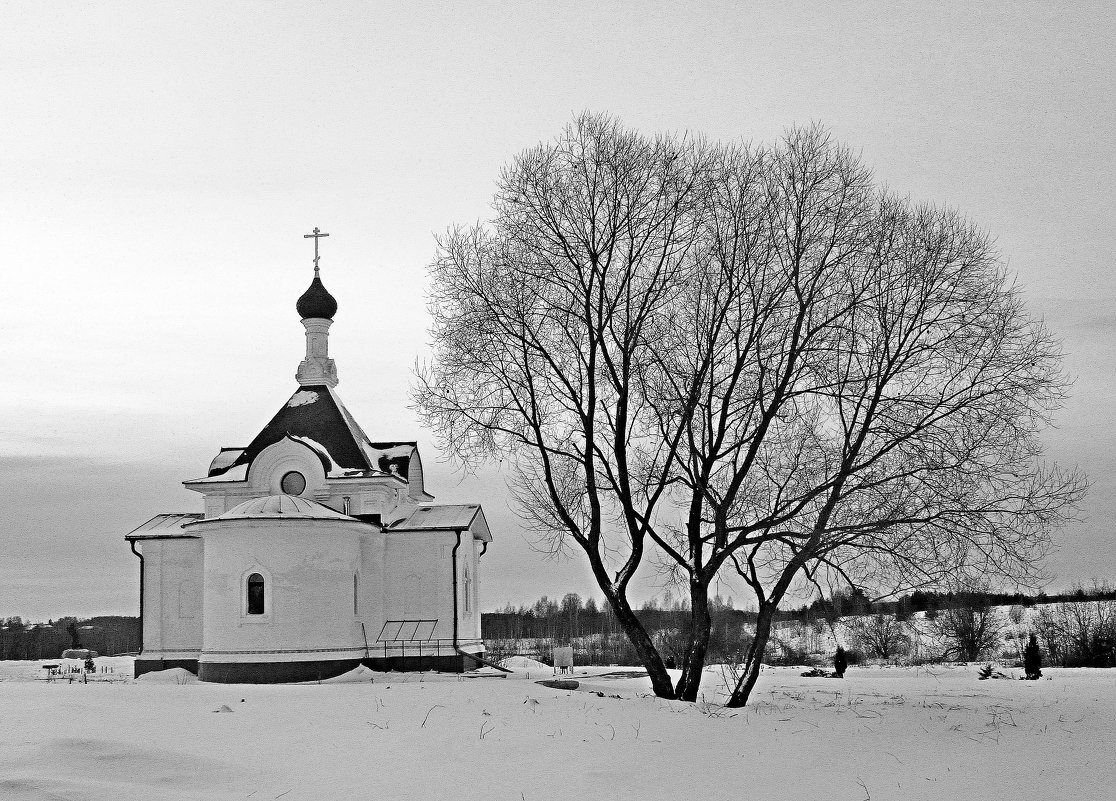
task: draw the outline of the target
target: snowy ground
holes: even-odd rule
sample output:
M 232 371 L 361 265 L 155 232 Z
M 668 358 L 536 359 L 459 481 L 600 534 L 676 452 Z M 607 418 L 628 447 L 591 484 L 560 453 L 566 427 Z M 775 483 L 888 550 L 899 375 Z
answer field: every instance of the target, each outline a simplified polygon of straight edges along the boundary
M 541 799 L 714 799 L 856 801 L 895 799 L 1103 799 L 1116 797 L 1116 670 L 1048 670 L 1042 681 L 976 680 L 976 667 L 850 669 L 845 680 L 802 678 L 797 668 L 766 669 L 753 701 L 743 711 L 648 698 L 648 682 L 614 668 L 575 673 L 579 690 L 554 690 L 535 684 L 539 672 L 505 679 L 381 673 L 357 683 L 295 686 L 211 685 L 170 674 L 131 681 L 129 659 L 97 659 L 117 672 L 95 674 L 88 684 L 44 680 L 38 663 L 0 661 L 0 798 L 5 801 L 165 799 L 445 799 L 456 797 L 534 801 Z M 706 699 L 715 701 L 720 670 L 710 670 Z

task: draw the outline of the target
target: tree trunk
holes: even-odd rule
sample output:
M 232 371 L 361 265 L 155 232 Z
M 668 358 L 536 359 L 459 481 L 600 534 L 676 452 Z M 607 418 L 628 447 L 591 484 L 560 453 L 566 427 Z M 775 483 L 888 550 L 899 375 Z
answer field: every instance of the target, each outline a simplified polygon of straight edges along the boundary
M 650 678 L 655 696 L 674 700 L 677 696 L 670 677 L 662 659 L 646 631 L 627 602 L 625 598 L 606 593 L 606 598 L 616 614 L 618 623 L 635 648 Z
M 708 606 L 708 586 L 698 578 L 690 582 L 690 600 L 691 604 L 690 629 L 685 657 L 682 667 L 682 673 L 675 688 L 677 696 L 680 700 L 693 702 L 697 699 L 709 642 L 711 624 Z
M 757 619 L 755 635 L 744 664 L 744 672 L 739 678 L 730 698 L 726 703 L 726 707 L 741 707 L 746 704 L 754 687 L 757 682 L 769 637 L 774 614 L 778 606 L 777 602 L 760 603 Z

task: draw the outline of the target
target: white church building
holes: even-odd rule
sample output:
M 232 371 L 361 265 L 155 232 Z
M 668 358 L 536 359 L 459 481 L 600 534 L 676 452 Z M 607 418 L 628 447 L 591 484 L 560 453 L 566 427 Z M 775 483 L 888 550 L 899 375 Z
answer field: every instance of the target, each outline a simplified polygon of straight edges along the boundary
M 253 683 L 308 681 L 336 676 L 361 664 L 376 669 L 465 671 L 478 665 L 483 652 L 478 601 L 480 561 L 492 537 L 480 505 L 436 505 L 424 485 L 422 463 L 415 442 L 372 441 L 345 407 L 335 389 L 338 382 L 335 364 L 328 356 L 328 336 L 338 304 L 320 281 L 316 237 L 314 279 L 295 305 L 306 333 L 306 354 L 296 373 L 298 388 L 246 447 L 222 447 L 204 476 L 183 484 L 204 497 L 204 512 L 158 515 L 125 536 L 139 560 L 142 650 L 135 662 L 135 674 L 182 666 L 206 681 Z

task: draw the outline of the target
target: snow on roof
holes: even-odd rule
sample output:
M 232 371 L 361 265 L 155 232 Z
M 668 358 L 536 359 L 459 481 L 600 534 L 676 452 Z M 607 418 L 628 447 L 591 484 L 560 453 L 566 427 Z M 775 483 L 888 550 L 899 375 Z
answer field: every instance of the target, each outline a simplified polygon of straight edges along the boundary
M 183 531 L 183 526 L 203 518 L 203 513 L 175 513 L 173 514 L 160 514 L 143 524 L 126 535 L 125 539 L 152 539 L 164 537 L 188 537 L 192 536 Z
M 318 392 L 310 390 L 299 390 L 289 399 L 286 405 L 291 408 L 312 403 L 318 400 L 319 396 Z
M 485 541 L 491 541 L 491 534 L 480 506 L 475 504 L 463 505 L 448 505 L 420 506 L 406 518 L 391 526 L 391 531 L 452 530 L 471 530 Z
M 219 516 L 205 520 L 195 520 L 190 523 L 206 523 L 218 520 L 249 519 L 292 519 L 341 520 L 355 522 L 359 521 L 314 501 L 294 496 L 281 494 L 261 497 L 242 502 Z
M 246 463 L 233 466 L 218 474 L 211 474 L 203 478 L 186 481 L 185 484 L 230 482 L 242 482 L 247 480 L 247 474 L 249 465 Z
M 212 476 L 216 472 L 227 470 L 245 450 L 242 446 L 234 448 L 225 447 L 220 449 L 219 453 L 214 458 L 211 463 L 207 474 Z
M 325 446 L 310 437 L 288 434 L 287 437 L 291 440 L 305 445 L 317 454 L 322 461 L 323 467 L 327 474 L 333 470 L 336 463 L 332 458 Z
M 398 476 L 406 481 L 408 477 L 408 471 L 410 458 L 415 449 L 415 443 L 373 443 L 366 441 L 362 443 L 363 452 L 370 463 L 376 470 Z

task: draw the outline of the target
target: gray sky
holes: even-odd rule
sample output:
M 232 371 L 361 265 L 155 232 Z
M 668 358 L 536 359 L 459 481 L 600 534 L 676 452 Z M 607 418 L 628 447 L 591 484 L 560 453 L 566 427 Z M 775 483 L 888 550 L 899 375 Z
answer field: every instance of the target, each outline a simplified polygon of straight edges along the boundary
M 0 615 L 136 613 L 138 564 L 121 537 L 157 512 L 200 510 L 200 498 L 177 483 L 201 475 L 220 446 L 245 446 L 291 393 L 304 339 L 293 304 L 311 279 L 312 246 L 301 236 L 316 225 L 332 235 L 322 243 L 322 275 L 341 307 L 330 337 L 345 402 L 373 439 L 420 439 L 430 487 L 440 501 L 482 500 L 497 537 L 485 560 L 484 609 L 593 587 L 579 561 L 552 562 L 535 551 L 510 511 L 498 476 L 462 479 L 444 465 L 408 407 L 412 367 L 427 354 L 426 271 L 438 230 L 486 217 L 498 171 L 515 153 L 555 135 L 579 110 L 608 111 L 643 132 L 695 130 L 715 139 L 772 141 L 789 125 L 819 120 L 861 153 L 882 182 L 917 199 L 956 206 L 994 234 L 1030 305 L 1062 339 L 1076 388 L 1048 442 L 1051 459 L 1081 465 L 1093 481 L 1083 520 L 1058 534 L 1054 588 L 1116 575 L 1109 525 L 1116 507 L 1112 432 L 1116 280 L 1109 269 L 1114 246 L 1116 16 L 1110 3 L 1024 3 L 688 3 L 470 3 L 258 2 L 0 4 L 0 337 L 0 482 Z

